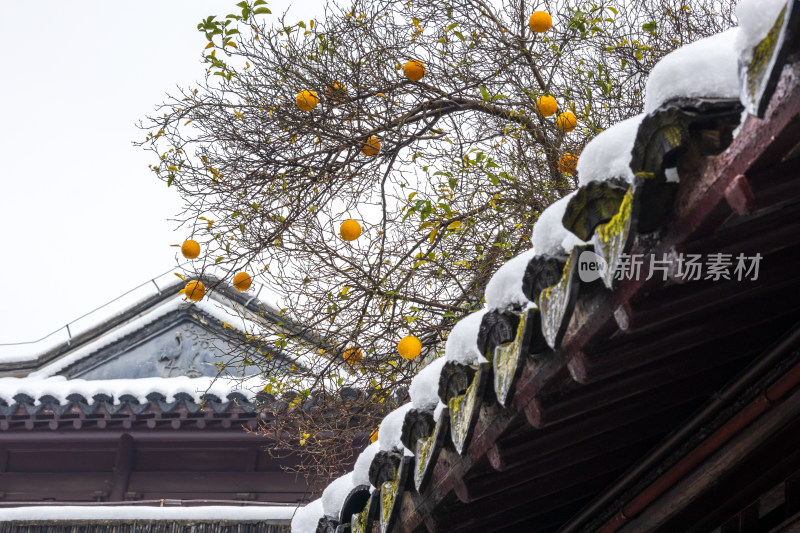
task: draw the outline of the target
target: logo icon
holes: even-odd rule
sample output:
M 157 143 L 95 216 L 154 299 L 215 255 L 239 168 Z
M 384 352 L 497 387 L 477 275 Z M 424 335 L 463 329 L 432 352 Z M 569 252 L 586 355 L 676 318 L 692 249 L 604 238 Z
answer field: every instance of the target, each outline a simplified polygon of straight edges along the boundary
M 591 251 L 586 250 L 581 253 L 578 259 L 578 273 L 581 281 L 588 283 L 601 278 L 605 273 L 608 267 L 607 263 L 603 257 Z

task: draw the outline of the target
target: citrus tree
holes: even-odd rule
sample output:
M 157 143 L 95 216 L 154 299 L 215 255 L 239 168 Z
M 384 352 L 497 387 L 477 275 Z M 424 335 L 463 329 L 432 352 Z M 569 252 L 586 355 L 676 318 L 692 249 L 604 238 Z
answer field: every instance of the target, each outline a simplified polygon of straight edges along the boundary
M 186 199 L 185 234 L 204 248 L 194 263 L 197 275 L 212 265 L 232 274 L 243 271 L 286 295 L 280 311 L 298 327 L 292 335 L 319 341 L 299 344 L 291 336 L 249 338 L 246 364 L 256 364 L 271 381 L 267 391 L 295 399 L 277 416 L 290 429 L 273 434 L 305 449 L 310 469 L 336 471 L 354 439 L 369 435 L 393 394 L 401 394 L 422 358 L 440 352 L 453 321 L 481 305 L 484 286 L 498 265 L 528 247 L 533 223 L 543 208 L 575 187 L 575 163 L 583 145 L 604 128 L 641 111 L 646 74 L 660 57 L 681 45 L 732 25 L 732 4 L 713 0 L 496 1 L 482 0 L 358 0 L 340 5 L 328 4 L 320 20 L 297 20 L 272 14 L 264 0 L 246 0 L 230 16 L 205 18 L 197 27 L 207 38 L 205 79 L 195 86 L 178 89 L 140 126 L 148 133 L 142 146 L 154 152 L 153 172 Z M 343 383 L 371 393 L 340 418 L 309 404 L 332 406 Z M 287 373 L 269 354 L 275 346 L 298 358 Z M 203 297 L 193 285 L 190 297 Z

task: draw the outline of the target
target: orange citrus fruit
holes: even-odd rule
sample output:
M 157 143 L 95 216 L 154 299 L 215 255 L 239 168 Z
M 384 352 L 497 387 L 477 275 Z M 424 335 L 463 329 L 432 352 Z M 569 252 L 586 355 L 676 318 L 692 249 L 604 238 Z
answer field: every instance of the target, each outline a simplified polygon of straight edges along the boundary
M 252 278 L 248 273 L 244 272 L 239 272 L 234 276 L 233 281 L 233 285 L 236 290 L 240 292 L 247 291 L 250 287 L 252 282 Z
M 332 84 L 328 85 L 325 89 L 325 94 L 326 98 L 332 102 L 337 103 L 343 101 L 347 94 L 347 90 L 346 86 L 342 83 L 338 81 L 334 81 Z
M 563 131 L 568 133 L 575 129 L 577 125 L 577 119 L 575 115 L 571 111 L 567 111 L 557 116 L 557 126 L 559 130 Z
M 558 163 L 558 167 L 559 171 L 572 175 L 576 174 L 576 167 L 578 159 L 574 154 L 568 152 L 563 154 L 560 158 Z
M 202 282 L 196 280 L 192 280 L 187 282 L 184 289 L 184 293 L 187 298 L 192 301 L 200 301 L 203 297 L 205 293 L 205 288 Z
M 551 116 L 556 113 L 558 107 L 557 102 L 555 98 L 549 95 L 544 95 L 539 97 L 536 101 L 536 108 L 542 116 L 547 117 Z
M 346 362 L 352 365 L 356 365 L 362 360 L 363 356 L 361 349 L 359 348 L 350 347 L 343 353 L 343 357 Z
M 403 338 L 398 344 L 398 351 L 402 358 L 412 360 L 420 355 L 422 346 L 421 341 L 415 336 L 410 335 Z
M 403 68 L 403 72 L 406 77 L 415 82 L 421 80 L 424 76 L 426 72 L 425 67 L 423 63 L 417 60 L 411 60 L 406 63 Z
M 303 111 L 309 112 L 313 110 L 317 105 L 319 101 L 317 94 L 314 91 L 304 90 L 297 94 L 296 99 L 296 103 L 299 108 Z
M 542 33 L 548 31 L 552 26 L 552 18 L 547 12 L 543 11 L 537 11 L 533 13 L 529 19 L 529 26 L 533 32 L 538 33 Z
M 380 151 L 381 145 L 380 140 L 374 136 L 370 136 L 362 148 L 362 154 L 369 157 L 373 157 L 377 156 Z
M 193 240 L 186 240 L 181 247 L 181 252 L 184 257 L 188 259 L 193 259 L 197 258 L 200 254 L 201 250 L 199 243 Z
M 340 233 L 342 237 L 345 241 L 352 241 L 356 239 L 360 236 L 362 229 L 360 225 L 356 220 L 352 219 L 348 219 L 343 222 L 340 227 Z

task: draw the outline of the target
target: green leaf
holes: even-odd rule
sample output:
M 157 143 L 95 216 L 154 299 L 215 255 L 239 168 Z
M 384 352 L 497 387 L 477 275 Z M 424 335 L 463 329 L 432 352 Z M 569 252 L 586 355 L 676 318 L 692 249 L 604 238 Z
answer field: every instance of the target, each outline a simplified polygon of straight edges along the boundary
M 654 32 L 657 26 L 654 20 L 649 22 L 644 24 L 643 23 L 642 28 L 643 30 L 649 32 Z
M 225 258 L 221 257 L 217 257 L 219 258 L 216 258 L 215 263 L 216 264 L 220 263 Z
M 480 88 L 481 94 L 483 101 L 488 102 L 491 98 L 487 90 L 482 86 L 478 87 Z

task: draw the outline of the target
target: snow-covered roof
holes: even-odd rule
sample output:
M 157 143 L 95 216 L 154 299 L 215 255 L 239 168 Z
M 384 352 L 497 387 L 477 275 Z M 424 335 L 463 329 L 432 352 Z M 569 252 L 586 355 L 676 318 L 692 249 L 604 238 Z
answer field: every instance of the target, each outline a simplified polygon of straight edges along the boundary
M 241 397 L 253 399 L 264 386 L 261 377 L 254 377 L 242 380 L 230 378 L 212 378 L 208 377 L 192 378 L 185 376 L 166 378 L 155 377 L 151 378 L 100 380 L 68 379 L 62 375 L 51 377 L 0 377 L 0 401 L 10 405 L 16 401 L 17 396 L 22 395 L 32 399 L 34 405 L 40 404 L 43 398 L 65 404 L 79 396 L 90 404 L 95 396 L 103 395 L 112 404 L 119 405 L 122 397 L 128 396 L 134 398 L 141 403 L 147 403 L 149 394 L 158 394 L 170 400 L 177 395 L 183 395 L 199 405 L 206 396 L 213 396 L 223 399 L 234 393 Z
M 17 363 L 16 367 L 32 365 L 42 367 L 36 362 L 48 362 L 67 353 L 72 354 L 77 350 L 86 355 L 88 348 L 99 349 L 115 341 L 134 330 L 145 326 L 174 311 L 195 309 L 203 314 L 232 326 L 242 332 L 260 331 L 266 322 L 288 322 L 287 317 L 280 317 L 277 305 L 271 300 L 281 298 L 275 291 L 261 287 L 240 294 L 211 274 L 203 278 L 206 285 L 214 286 L 214 290 L 200 302 L 190 302 L 178 293 L 187 281 L 177 279 L 170 271 L 143 284 L 114 300 L 70 322 L 69 326 L 31 343 L 0 344 L 0 372 L 7 366 Z M 79 359 L 79 355 L 70 357 L 71 361 Z M 58 372 L 57 365 L 49 370 Z
M 632 151 L 643 120 L 647 114 L 655 114 L 665 104 L 676 99 L 737 99 L 740 95 L 739 62 L 748 60 L 753 46 L 761 40 L 774 23 L 780 9 L 787 5 L 786 0 L 741 0 L 738 10 L 743 29 L 736 28 L 686 46 L 664 57 L 653 69 L 647 85 L 645 113 L 625 120 L 601 133 L 587 145 L 580 157 L 577 167 L 580 185 L 619 178 L 633 184 L 635 177 L 630 167 Z M 474 366 L 487 360 L 478 348 L 478 334 L 483 318 L 489 310 L 526 306 L 530 303 L 521 290 L 521 280 L 528 262 L 536 255 L 569 255 L 574 248 L 585 243 L 563 226 L 562 221 L 567 206 L 575 192 L 555 202 L 542 213 L 533 228 L 532 249 L 511 260 L 497 272 L 487 285 L 487 307 L 464 318 L 455 325 L 448 337 L 445 356 L 423 367 L 411 386 L 411 402 L 400 407 L 388 415 L 380 425 L 379 443 L 372 443 L 356 462 L 355 480 L 364 482 L 369 465 L 378 450 L 399 449 L 402 418 L 412 407 L 428 411 L 441 409 L 442 403 L 438 399 L 438 377 L 446 360 Z M 321 518 L 322 509 L 309 509 L 305 528 L 293 526 L 293 533 L 305 533 L 317 526 L 312 517 Z M 353 479 L 344 477 L 336 483 L 352 485 Z M 325 514 L 335 516 L 329 508 Z M 471 497 L 459 494 L 460 499 Z M 527 416 L 536 416 L 525 411 Z
M 292 505 L 213 505 L 182 507 L 131 505 L 41 505 L 6 508 L 0 507 L 0 521 L 33 521 L 56 520 L 63 521 L 78 520 L 85 521 L 108 520 L 190 520 L 194 521 L 213 520 L 240 521 L 274 521 L 278 523 L 286 523 L 302 508 Z

